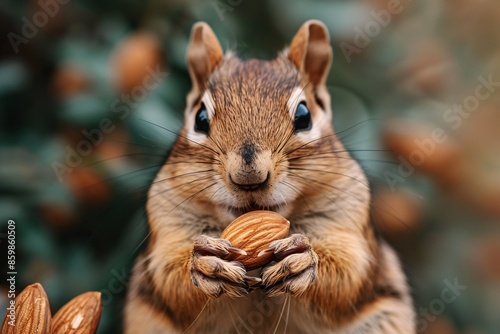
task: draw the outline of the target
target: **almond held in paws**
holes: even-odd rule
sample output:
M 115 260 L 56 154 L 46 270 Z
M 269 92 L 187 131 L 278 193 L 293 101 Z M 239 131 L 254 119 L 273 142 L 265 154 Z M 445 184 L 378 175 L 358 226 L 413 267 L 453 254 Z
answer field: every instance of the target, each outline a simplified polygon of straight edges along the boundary
M 229 224 L 222 233 L 220 237 L 230 241 L 233 247 L 244 250 L 247 254 L 246 256 L 240 255 L 229 255 L 226 260 L 238 261 L 242 263 L 247 270 L 252 270 L 263 266 L 273 260 L 273 252 L 261 252 L 269 248 L 272 241 L 283 239 L 288 236 L 290 225 L 289 221 L 275 212 L 263 210 L 255 210 L 242 215 Z

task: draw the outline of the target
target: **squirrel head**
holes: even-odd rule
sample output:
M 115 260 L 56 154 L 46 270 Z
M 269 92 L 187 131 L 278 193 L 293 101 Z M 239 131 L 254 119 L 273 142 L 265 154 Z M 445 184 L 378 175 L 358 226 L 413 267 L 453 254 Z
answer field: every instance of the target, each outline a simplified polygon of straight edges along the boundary
M 328 31 L 324 24 L 314 19 L 303 24 L 288 47 L 274 59 L 269 61 L 253 59 L 243 61 L 231 53 L 225 55 L 213 31 L 206 23 L 200 22 L 193 26 L 187 53 L 187 60 L 193 87 L 187 98 L 184 127 L 170 157 L 170 161 L 190 160 L 194 163 L 188 167 L 193 169 L 197 160 L 210 165 L 214 172 L 208 187 L 199 197 L 217 203 L 237 214 L 259 208 L 277 210 L 290 203 L 315 186 L 308 178 L 317 178 L 313 172 L 301 171 L 300 166 L 313 165 L 319 161 L 318 156 L 312 157 L 311 153 L 332 152 L 332 147 L 338 147 L 331 125 L 332 115 L 329 95 L 325 84 L 332 61 L 332 52 Z M 301 179 L 305 172 L 308 176 Z

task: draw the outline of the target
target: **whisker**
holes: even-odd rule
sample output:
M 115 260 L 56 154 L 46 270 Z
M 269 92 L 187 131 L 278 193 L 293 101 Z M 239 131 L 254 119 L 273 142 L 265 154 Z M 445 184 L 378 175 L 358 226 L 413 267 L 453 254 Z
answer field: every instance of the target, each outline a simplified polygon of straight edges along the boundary
M 123 178 L 125 178 L 128 176 L 138 176 L 136 175 L 132 175 L 149 169 L 156 168 L 160 167 L 162 165 L 154 165 L 152 166 L 146 167 L 141 169 L 129 172 L 123 174 L 108 178 L 104 180 L 97 182 L 75 189 L 77 191 L 85 191 L 100 184 L 107 183 L 113 183 L 123 181 Z M 157 173 L 157 169 L 152 171 L 146 172 L 138 175 L 147 175 L 149 174 L 154 175 Z M 149 187 L 149 181 L 147 186 L 144 187 Z M 134 191 L 136 190 L 131 190 Z
M 126 144 L 130 146 L 136 146 L 155 149 L 158 149 L 167 150 L 171 148 L 166 146 L 164 147 L 160 146 L 156 146 L 143 144 L 131 142 L 124 141 L 120 140 L 112 139 L 107 139 L 104 141 L 109 142 L 114 142 L 124 144 Z M 149 140 L 151 139 L 144 137 L 145 138 Z M 142 135 L 141 137 L 143 137 Z
M 324 139 L 335 136 L 335 134 L 331 134 L 329 135 L 323 136 L 319 138 L 314 139 L 307 142 L 286 152 L 287 155 L 289 155 L 292 153 L 296 152 L 296 151 L 305 147 L 309 145 Z
M 362 199 L 344 189 L 342 189 L 331 184 L 326 183 L 312 178 L 310 178 L 291 172 L 290 175 L 295 177 L 299 180 L 300 180 L 306 184 L 310 185 L 309 182 L 313 182 L 317 184 L 319 184 L 327 188 L 332 188 L 339 191 L 351 196 L 355 198 L 359 201 L 360 201 L 361 203 Z
M 139 118 L 139 120 L 143 121 L 152 125 L 156 126 L 177 136 L 187 140 L 190 142 L 198 145 L 213 152 L 214 154 L 219 155 L 219 152 L 218 152 L 211 148 L 205 145 L 190 139 L 185 136 L 181 135 L 181 134 L 171 130 L 162 126 L 146 120 L 144 119 Z
M 350 130 L 363 124 L 371 121 L 375 121 L 384 122 L 385 120 L 378 118 L 371 118 L 364 120 L 357 123 L 356 124 L 349 127 L 343 130 L 339 131 L 335 131 L 335 132 L 337 136 L 345 132 Z M 340 135 L 339 138 L 341 138 Z
M 150 156 L 163 157 L 166 155 L 164 154 L 155 154 L 143 152 L 137 152 L 133 153 L 129 153 L 109 158 L 103 159 L 100 160 L 86 165 L 81 166 L 84 167 L 89 167 L 93 166 L 109 161 L 121 158 L 123 158 L 135 156 Z
M 413 229 L 403 220 L 398 216 L 398 212 L 395 208 L 385 201 L 383 202 L 387 205 L 386 206 L 378 205 L 371 203 L 372 208 L 377 208 L 382 210 L 387 214 L 391 216 L 404 226 L 409 230 Z M 370 216 L 372 220 L 372 222 L 374 222 L 376 217 L 375 218 L 376 211 L 372 210 L 370 210 Z M 381 219 L 377 219 L 376 221 L 380 224 L 385 222 Z
M 189 201 L 196 196 L 205 190 L 211 187 L 216 184 L 218 183 L 216 182 L 213 183 L 209 185 L 210 186 L 205 187 L 199 191 L 185 199 L 175 206 L 171 210 L 166 213 L 166 217 L 167 216 L 181 205 L 187 201 Z M 141 247 L 143 243 L 147 240 L 153 231 L 153 228 L 149 228 L 151 229 L 145 237 L 133 251 L 134 254 L 140 246 Z M 157 195 L 159 194 L 155 194 L 155 195 L 149 197 L 149 199 Z M 187 190 L 190 190 L 192 189 L 197 186 L 194 186 Z
M 235 313 L 237 318 L 238 317 L 239 319 L 237 312 L 234 311 L 234 314 L 231 307 L 228 308 L 229 312 L 230 316 L 231 316 L 231 320 L 233 324 L 235 331 L 236 329 L 237 334 L 240 334 L 240 330 L 239 330 L 237 325 L 235 321 Z
M 192 327 L 200 317 L 209 303 L 210 301 L 210 299 L 208 299 L 206 303 L 205 303 L 203 307 L 197 316 L 190 325 L 183 333 L 184 334 L 186 334 Z
M 352 180 L 359 182 L 363 185 L 369 189 L 369 185 L 356 178 L 342 173 L 338 173 L 333 171 L 321 170 L 322 169 L 304 168 L 290 167 L 289 170 L 311 171 L 314 172 L 332 174 L 347 177 Z
M 286 181 L 281 181 L 282 184 L 286 186 L 290 189 L 295 192 L 302 201 L 302 202 L 306 204 L 309 209 L 309 211 L 313 211 L 312 210 L 311 206 L 310 206 L 308 201 L 293 185 Z
M 159 191 L 156 193 L 150 196 L 149 199 L 150 199 L 158 195 L 160 195 L 172 190 L 175 189 L 191 184 L 195 183 L 195 185 L 186 190 L 182 191 L 182 193 L 186 192 L 196 187 L 196 183 L 200 182 L 201 181 L 210 179 L 214 176 L 212 175 L 208 175 L 181 184 Z M 156 182 L 158 183 L 165 181 L 169 181 L 166 178 L 165 180 L 160 180 Z
M 366 162 L 383 163 L 393 165 L 398 165 L 400 164 L 395 161 L 388 160 L 374 159 L 370 159 L 347 157 L 316 157 L 312 156 L 314 157 L 309 157 L 302 159 L 305 160 L 325 160 L 330 159 L 334 160 L 338 159 L 342 159 L 360 162 Z M 306 162 L 302 164 L 294 162 L 293 165 L 296 166 L 311 166 L 311 164 Z M 314 166 L 333 167 L 332 165 L 328 165 L 315 163 Z
M 377 149 L 365 149 L 363 150 L 359 149 L 353 150 L 349 150 L 345 149 L 347 150 L 341 150 L 323 151 L 315 152 L 308 154 L 307 159 L 316 158 L 328 158 L 332 159 L 339 158 L 349 158 L 347 157 L 343 157 L 336 155 L 342 153 L 363 152 L 391 152 L 387 150 Z M 298 156 L 300 157 L 293 157 L 289 159 L 291 161 L 305 159 L 306 157 L 302 156 Z M 355 160 L 357 159 L 352 158 Z
M 208 172 L 206 171 L 195 171 L 197 172 L 192 172 L 178 175 L 168 178 L 157 180 L 150 182 L 145 185 L 131 190 L 134 193 L 144 189 L 148 189 L 153 185 L 159 183 L 166 182 L 164 181 L 169 181 L 186 176 L 190 176 L 199 173 L 204 172 Z M 183 185 L 184 184 L 182 184 L 175 187 L 173 187 L 167 190 L 171 190 L 174 189 Z M 194 182 L 192 181 L 189 182 L 185 184 L 188 184 Z
M 298 176 L 294 173 L 290 173 L 290 176 L 295 177 L 298 181 L 303 183 L 310 187 L 310 183 L 313 182 L 317 183 L 324 188 L 328 189 L 333 188 L 331 189 L 337 190 L 346 194 L 358 200 L 359 203 L 363 201 L 355 195 L 350 193 L 346 190 L 338 188 L 332 185 L 312 179 L 304 177 Z M 354 222 L 356 221 L 356 217 L 354 217 L 350 210 L 346 210 L 346 209 L 340 202 L 336 201 L 339 196 L 340 195 L 336 194 L 336 198 L 330 198 L 329 193 L 325 194 L 326 198 L 330 200 L 332 204 L 344 212 Z
M 209 169 L 205 170 L 201 170 L 190 172 L 185 173 L 177 175 L 167 178 L 157 180 L 151 183 L 154 184 L 161 183 L 167 181 L 173 180 L 177 178 L 182 177 L 190 176 L 202 173 L 207 173 L 214 172 L 214 170 L 212 169 Z M 188 182 L 191 183 L 192 181 Z
M 276 326 L 273 332 L 273 334 L 276 334 L 277 331 L 282 318 L 287 301 L 287 297 L 286 297 L 282 307 L 281 310 L 280 314 L 279 314 Z
M 185 203 L 184 204 L 183 209 L 182 207 L 181 211 L 184 211 L 189 203 L 197 196 L 203 192 L 204 191 L 212 187 L 218 183 L 219 180 L 220 182 L 220 177 L 219 179 L 215 179 L 215 182 L 206 187 L 205 187 L 191 196 L 190 196 L 189 200 Z
M 285 325 L 284 332 L 282 333 L 286 334 L 286 332 L 289 321 L 290 310 L 291 298 L 290 296 L 287 296 L 288 304 L 287 309 L 287 313 L 285 321 Z

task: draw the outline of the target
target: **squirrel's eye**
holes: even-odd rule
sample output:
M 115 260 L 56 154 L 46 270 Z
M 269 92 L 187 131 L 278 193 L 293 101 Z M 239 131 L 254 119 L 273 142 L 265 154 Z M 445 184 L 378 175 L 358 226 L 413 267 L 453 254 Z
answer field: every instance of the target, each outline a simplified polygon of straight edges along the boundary
M 208 136 L 210 126 L 209 125 L 209 120 L 207 111 L 203 103 L 201 106 L 196 115 L 195 122 L 195 131 L 207 134 Z
M 295 132 L 298 132 L 307 130 L 311 129 L 312 125 L 310 112 L 304 102 L 303 102 L 298 105 L 298 106 L 295 113 L 294 126 Z

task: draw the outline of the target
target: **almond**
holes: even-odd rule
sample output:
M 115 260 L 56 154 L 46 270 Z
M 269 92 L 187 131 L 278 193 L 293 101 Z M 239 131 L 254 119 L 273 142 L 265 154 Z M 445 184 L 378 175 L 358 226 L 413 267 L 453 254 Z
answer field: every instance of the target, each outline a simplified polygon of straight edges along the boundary
M 241 249 L 245 251 L 248 255 L 235 255 L 231 254 L 227 259 L 241 262 L 247 270 L 252 270 L 263 266 L 272 261 L 274 253 L 270 252 L 264 252 L 259 257 L 259 253 L 269 248 L 272 241 L 282 239 L 288 236 L 290 225 L 289 221 L 275 212 L 263 210 L 255 210 L 242 215 L 229 224 L 222 233 L 220 237 L 230 241 L 233 247 Z
M 48 334 L 52 333 L 51 326 L 51 313 L 48 298 L 41 284 L 36 283 L 26 287 L 17 297 L 15 300 L 15 314 L 11 314 L 8 309 L 3 320 L 2 329 L 1 334 L 27 333 Z
M 53 334 L 92 334 L 96 333 L 101 315 L 101 292 L 86 292 L 72 299 L 66 304 L 54 315 L 53 322 Z

